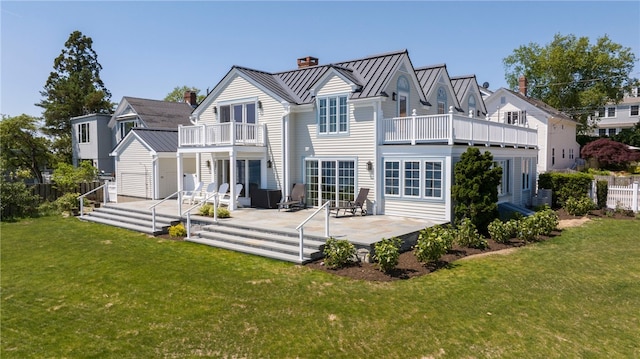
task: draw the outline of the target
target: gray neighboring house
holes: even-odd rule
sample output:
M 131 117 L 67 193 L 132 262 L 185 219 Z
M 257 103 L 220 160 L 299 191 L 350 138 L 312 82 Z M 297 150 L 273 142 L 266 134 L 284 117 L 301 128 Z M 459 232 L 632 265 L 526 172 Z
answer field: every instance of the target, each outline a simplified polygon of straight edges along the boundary
M 79 166 L 82 161 L 91 161 L 92 165 L 100 171 L 111 175 L 114 171 L 114 162 L 109 153 L 113 147 L 111 136 L 105 135 L 110 133 L 108 125 L 112 115 L 106 114 L 91 114 L 71 118 L 72 140 L 72 162 L 75 167 Z
M 640 92 L 638 87 L 634 87 L 630 93 L 626 93 L 620 103 L 615 104 L 611 103 L 600 109 L 594 116 L 600 119 L 592 135 L 597 136 L 613 136 L 619 133 L 623 130 L 633 128 L 640 120 Z

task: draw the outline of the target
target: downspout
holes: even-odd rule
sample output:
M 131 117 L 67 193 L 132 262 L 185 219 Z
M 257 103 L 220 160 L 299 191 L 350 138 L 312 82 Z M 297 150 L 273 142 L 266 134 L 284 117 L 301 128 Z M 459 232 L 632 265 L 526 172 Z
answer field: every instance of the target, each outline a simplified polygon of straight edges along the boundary
M 380 169 L 383 165 L 382 160 L 380 157 L 380 144 L 379 129 L 380 123 L 379 119 L 382 119 L 382 109 L 380 101 L 376 101 L 373 106 L 374 110 L 374 129 L 375 147 L 374 156 L 375 156 L 373 172 L 374 178 L 375 200 L 373 207 L 373 214 L 376 215 L 381 212 L 382 204 L 382 195 L 383 189 L 379 187 L 379 173 L 383 173 L 384 169 Z
M 152 154 L 152 181 L 153 195 L 153 199 L 155 200 L 159 199 L 159 165 L 159 159 L 157 154 Z
M 290 168 L 289 133 L 289 117 L 291 112 L 291 108 L 289 103 L 285 101 L 281 102 L 283 106 L 283 112 L 282 117 L 283 121 L 282 128 L 282 151 L 283 173 L 283 198 L 287 198 L 290 194 Z

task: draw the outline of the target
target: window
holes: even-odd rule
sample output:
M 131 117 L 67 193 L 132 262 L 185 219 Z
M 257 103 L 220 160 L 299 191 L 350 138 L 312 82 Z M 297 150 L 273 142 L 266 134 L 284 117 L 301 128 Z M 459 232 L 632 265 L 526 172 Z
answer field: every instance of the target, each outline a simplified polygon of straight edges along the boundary
M 493 164 L 502 168 L 502 175 L 501 182 L 498 187 L 498 195 L 504 195 L 510 193 L 510 160 L 500 160 L 495 162 Z
M 247 103 L 243 103 L 228 105 L 224 105 L 220 106 L 219 113 L 219 123 L 228 123 L 232 121 L 236 123 L 256 124 L 256 107 L 255 102 L 249 102 Z
M 527 158 L 523 158 L 522 161 L 522 190 L 529 190 L 531 186 L 530 174 L 531 168 L 531 159 Z
M 562 157 L 564 160 L 565 156 L 565 149 L 562 149 Z
M 606 117 L 615 117 L 616 115 L 616 108 L 614 107 L 607 107 L 606 112 Z
M 322 98 L 318 99 L 318 130 L 320 134 L 345 133 L 348 131 L 348 116 L 347 95 L 342 96 L 337 96 Z
M 397 81 L 398 101 L 398 117 L 405 117 L 409 115 L 409 99 L 408 101 L 409 96 L 410 88 L 408 80 L 404 76 L 400 76 Z
M 509 124 L 515 124 L 513 125 L 521 124 L 525 124 L 526 122 L 526 111 L 509 111 L 505 113 L 505 122 Z
M 569 149 L 569 159 L 574 159 L 574 149 Z
M 444 114 L 446 113 L 447 103 L 447 94 L 444 88 L 440 87 L 437 92 L 437 113 L 440 114 Z
M 425 161 L 425 184 L 425 191 L 424 196 L 434 198 L 442 198 L 442 162 L 435 162 Z
M 88 143 L 90 142 L 89 131 L 89 123 L 80 123 L 82 124 L 78 124 L 78 143 Z
M 555 148 L 552 148 L 552 166 L 555 165 Z
M 640 111 L 640 105 L 631 105 L 630 108 L 630 116 L 638 116 Z
M 247 197 L 251 195 L 248 191 L 250 190 L 252 184 L 256 185 L 256 188 L 260 187 L 261 179 L 261 160 L 248 160 L 243 159 L 239 160 L 236 160 L 236 182 L 244 185 L 240 193 L 240 197 Z
M 135 120 L 131 120 L 129 121 L 123 121 L 119 122 L 118 127 L 119 125 L 119 131 L 120 139 L 123 139 L 128 133 L 131 129 L 137 127 L 137 121 Z
M 469 113 L 470 112 L 472 112 L 474 115 L 475 117 L 476 109 L 476 101 L 475 96 L 471 95 L 468 100 Z
M 400 194 L 399 190 L 400 186 L 400 173 L 399 169 L 400 163 L 399 161 L 390 161 L 385 163 L 385 195 L 398 195 Z
M 385 161 L 385 195 L 409 198 L 441 199 L 443 192 L 442 186 L 443 168 L 442 161 L 421 161 L 412 159 L 404 161 L 398 160 Z
M 604 108 L 599 108 L 596 114 L 596 116 L 600 118 L 605 117 L 605 108 L 603 107 Z
M 601 138 L 602 137 L 606 136 L 607 130 L 603 128 L 599 128 L 601 129 L 598 129 L 598 134 Z
M 416 161 L 405 161 L 404 164 L 404 195 L 412 197 L 420 197 L 420 162 Z

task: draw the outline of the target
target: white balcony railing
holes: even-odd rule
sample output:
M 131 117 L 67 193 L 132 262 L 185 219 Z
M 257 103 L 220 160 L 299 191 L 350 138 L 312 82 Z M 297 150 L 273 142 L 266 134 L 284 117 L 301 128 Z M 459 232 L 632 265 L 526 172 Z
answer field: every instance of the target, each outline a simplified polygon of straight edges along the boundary
M 521 147 L 537 147 L 537 129 L 503 123 L 471 117 L 458 115 L 451 113 L 447 114 L 422 116 L 415 115 L 404 117 L 386 119 L 382 120 L 382 144 L 408 144 L 444 142 L 450 145 L 456 143 L 495 145 Z
M 185 126 L 179 126 L 179 147 L 199 147 L 229 145 L 262 146 L 265 144 L 264 135 L 264 125 L 249 124 L 241 123 L 224 123 L 220 124 Z

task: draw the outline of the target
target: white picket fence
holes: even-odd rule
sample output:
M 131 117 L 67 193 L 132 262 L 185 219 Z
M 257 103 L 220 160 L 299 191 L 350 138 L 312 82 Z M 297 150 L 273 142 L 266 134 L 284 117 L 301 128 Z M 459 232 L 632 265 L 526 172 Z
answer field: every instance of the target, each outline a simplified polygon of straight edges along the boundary
M 613 209 L 622 209 L 631 210 L 636 213 L 639 211 L 640 196 L 639 183 L 635 182 L 627 186 L 608 186 L 607 207 Z M 592 193 L 595 195 L 595 181 L 594 181 Z

